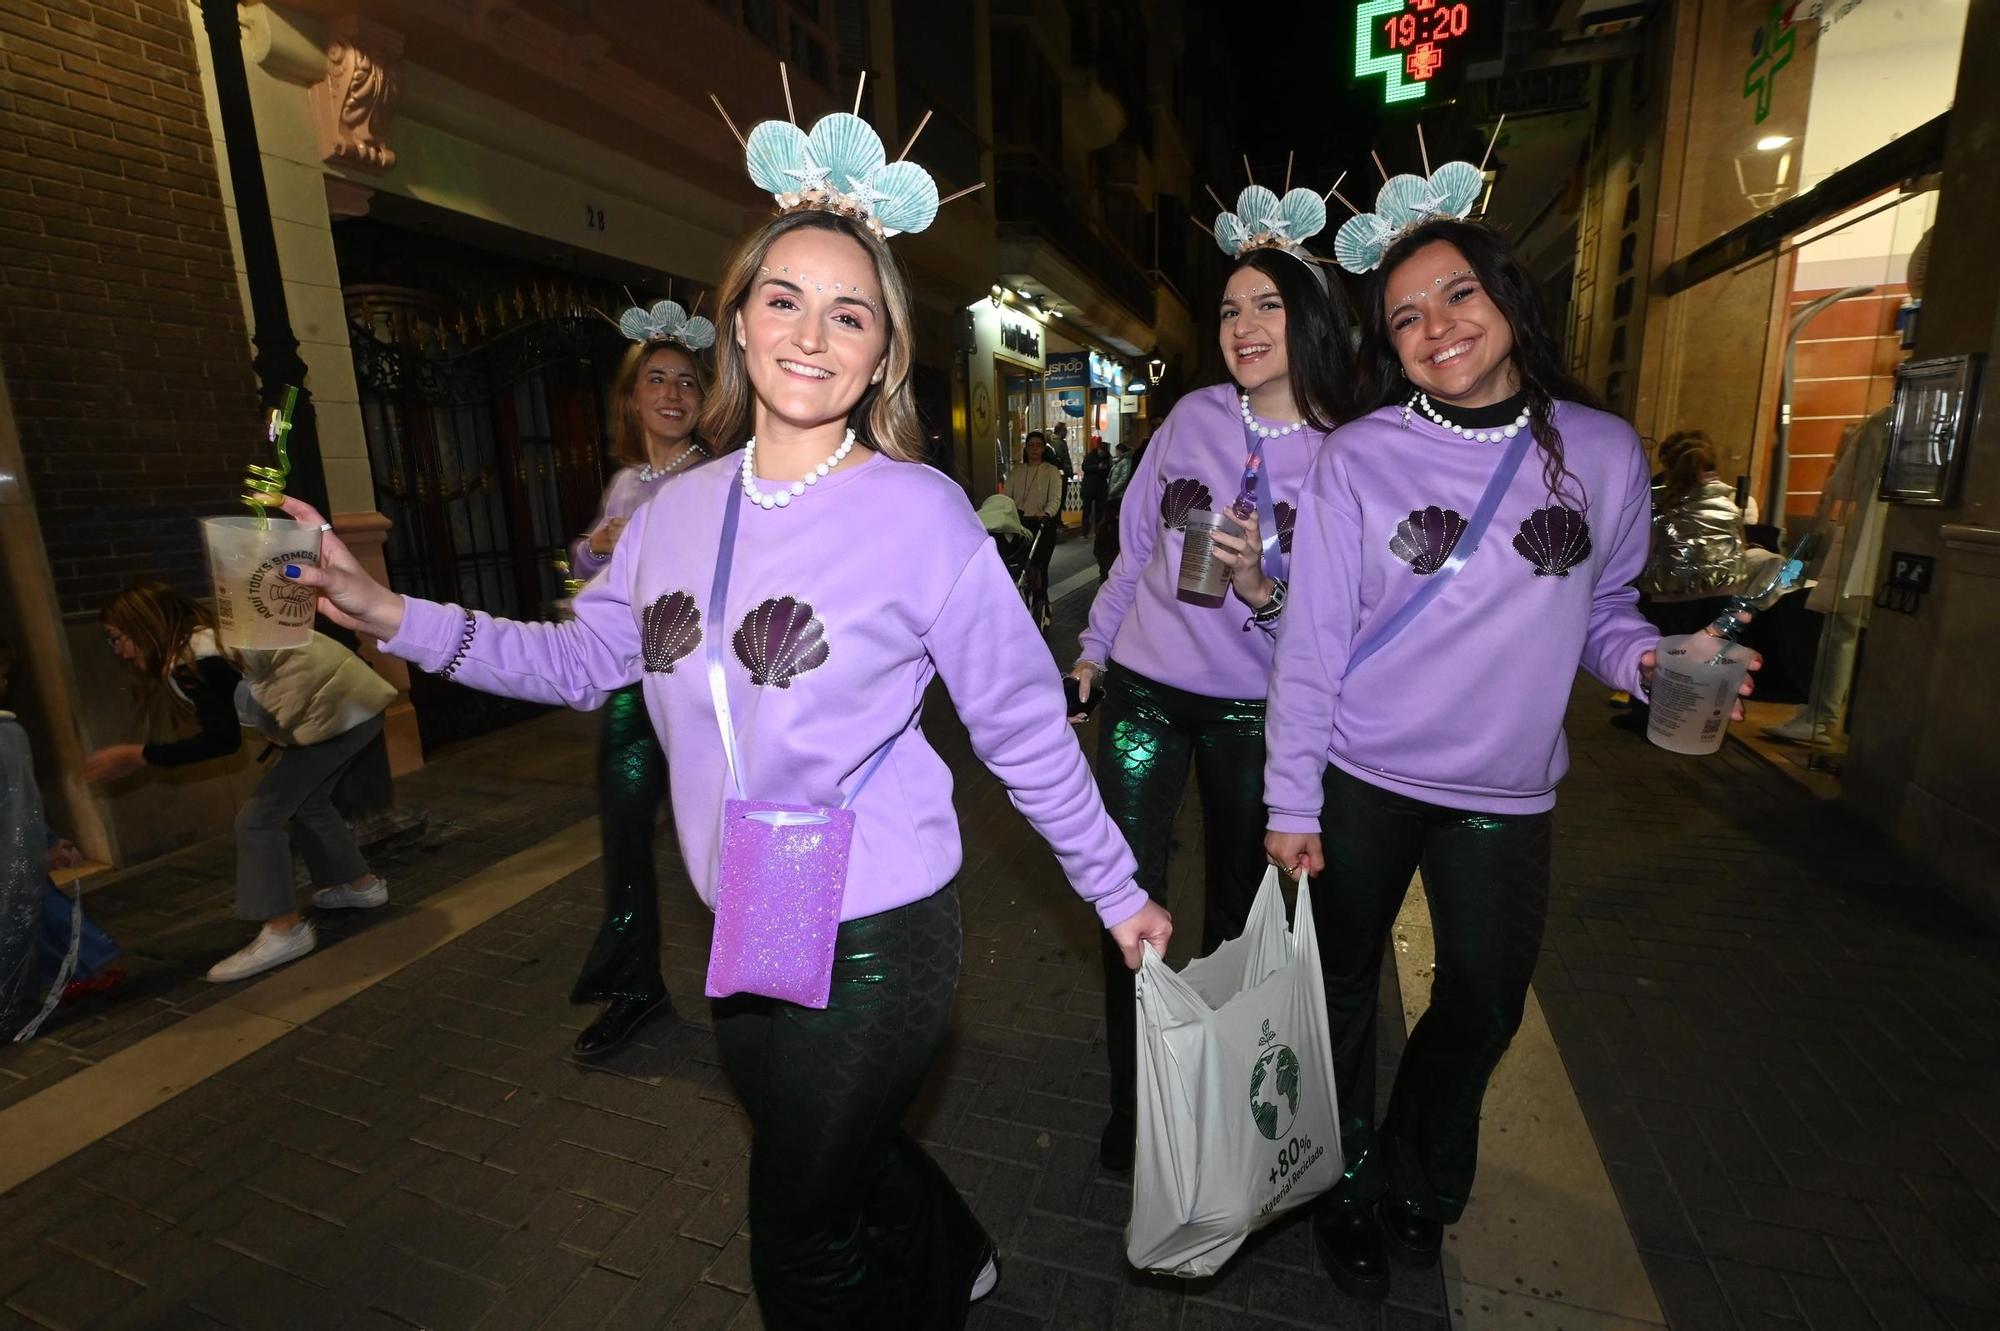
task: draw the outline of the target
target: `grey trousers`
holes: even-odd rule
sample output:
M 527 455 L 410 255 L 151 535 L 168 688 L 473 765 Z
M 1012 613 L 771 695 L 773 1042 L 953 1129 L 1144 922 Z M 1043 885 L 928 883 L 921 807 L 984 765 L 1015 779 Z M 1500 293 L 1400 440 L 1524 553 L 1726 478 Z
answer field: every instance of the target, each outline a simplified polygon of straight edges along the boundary
M 321 744 L 279 749 L 279 755 L 234 819 L 237 850 L 237 915 L 241 919 L 263 921 L 288 914 L 299 908 L 291 859 L 294 838 L 316 886 L 337 886 L 364 876 L 370 871 L 345 822 L 332 803 L 331 794 L 343 772 L 382 731 L 379 715 Z

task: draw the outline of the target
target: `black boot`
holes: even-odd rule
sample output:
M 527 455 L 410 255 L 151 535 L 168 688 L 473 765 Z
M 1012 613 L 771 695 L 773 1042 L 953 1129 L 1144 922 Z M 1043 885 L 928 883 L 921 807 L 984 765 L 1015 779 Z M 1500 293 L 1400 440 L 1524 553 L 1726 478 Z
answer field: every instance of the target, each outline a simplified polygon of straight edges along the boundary
M 1131 1115 L 1115 1111 L 1106 1123 L 1100 1142 L 1100 1165 L 1105 1171 L 1113 1173 L 1129 1173 L 1134 1166 L 1136 1151 L 1136 1123 Z
M 1376 1208 L 1380 1228 L 1391 1256 L 1402 1265 L 1419 1268 L 1430 1267 L 1438 1262 L 1442 1241 L 1442 1226 L 1439 1222 L 1416 1215 L 1405 1206 L 1384 1199 Z
M 1385 1299 L 1390 1287 L 1387 1253 L 1382 1232 L 1369 1208 L 1337 1208 L 1322 1205 L 1315 1210 L 1312 1221 L 1314 1236 L 1319 1255 L 1335 1285 L 1351 1297 L 1372 1300 Z
M 581 1057 L 599 1057 L 621 1047 L 648 1020 L 654 1016 L 671 1010 L 670 995 L 663 993 L 653 997 L 637 999 L 625 997 L 613 998 L 607 1003 L 598 1019 L 580 1033 L 573 1045 L 574 1052 Z

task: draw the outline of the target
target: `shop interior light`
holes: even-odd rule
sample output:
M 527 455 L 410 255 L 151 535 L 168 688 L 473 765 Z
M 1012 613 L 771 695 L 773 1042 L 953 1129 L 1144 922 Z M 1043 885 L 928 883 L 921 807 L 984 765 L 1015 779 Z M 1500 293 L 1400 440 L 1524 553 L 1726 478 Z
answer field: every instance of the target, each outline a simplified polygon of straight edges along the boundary
M 1769 135 L 1761 138 L 1755 144 L 1756 149 L 1761 152 L 1773 152 L 1788 146 L 1792 141 L 1792 137 L 1787 135 Z
M 1050 316 L 1054 318 L 1064 318 L 1065 316 L 1061 310 L 1052 308 L 1047 311 Z
M 1016 293 L 1022 300 L 1034 300 L 1033 293 L 1025 289 L 1016 289 Z

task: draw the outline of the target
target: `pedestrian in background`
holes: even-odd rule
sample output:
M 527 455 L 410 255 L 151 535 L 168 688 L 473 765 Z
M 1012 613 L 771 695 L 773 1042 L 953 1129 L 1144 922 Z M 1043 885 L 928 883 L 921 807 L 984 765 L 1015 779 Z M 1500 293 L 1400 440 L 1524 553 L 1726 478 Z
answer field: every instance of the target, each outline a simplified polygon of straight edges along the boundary
M 605 910 L 600 926 L 571 994 L 572 1004 L 601 1003 L 602 1013 L 579 1034 L 572 1047 L 579 1056 L 598 1057 L 624 1045 L 648 1019 L 671 1008 L 670 996 L 661 972 L 658 885 L 654 862 L 655 833 L 668 788 L 664 752 L 648 718 L 642 690 L 635 684 L 612 692 L 604 706 L 597 758 Z M 714 344 L 714 327 L 707 318 L 689 318 L 677 303 L 663 300 L 649 309 L 626 310 L 619 325 L 635 341 L 623 357 L 613 387 L 612 451 L 621 468 L 606 489 L 597 523 L 572 546 L 572 570 L 585 580 L 606 568 L 630 517 L 669 481 L 708 459 L 697 429 L 703 398 L 703 380 L 696 353 Z
M 1081 497 L 1081 531 L 1086 536 L 1091 535 L 1104 517 L 1109 493 L 1110 455 L 1101 438 L 1093 435 L 1089 440 L 1082 462 Z
M 1010 470 L 1004 492 L 1015 501 L 1020 521 L 1031 532 L 1027 586 L 1030 603 L 1043 613 L 1047 604 L 1049 569 L 1055 546 L 1060 538 L 1064 480 L 1057 468 L 1046 460 L 1047 437 L 1039 430 L 1029 432 L 1024 442 L 1021 465 Z
M 330 796 L 343 774 L 382 730 L 381 714 L 395 698 L 396 690 L 351 651 L 318 632 L 300 649 L 239 652 L 221 645 L 213 612 L 161 583 L 146 583 L 123 590 L 99 614 L 108 645 L 137 681 L 140 715 L 149 717 L 163 698 L 198 726 L 197 733 L 177 740 L 103 747 L 86 759 L 85 778 L 93 784 L 108 784 L 149 767 L 172 769 L 237 753 L 246 720 L 278 746 L 278 756 L 235 816 L 237 918 L 262 923 L 250 944 L 211 967 L 206 978 L 219 983 L 245 979 L 306 955 L 316 947 L 316 934 L 297 903 L 292 857 L 295 843 L 315 884 L 312 903 L 322 909 L 373 909 L 388 902 L 387 881 L 372 873 Z

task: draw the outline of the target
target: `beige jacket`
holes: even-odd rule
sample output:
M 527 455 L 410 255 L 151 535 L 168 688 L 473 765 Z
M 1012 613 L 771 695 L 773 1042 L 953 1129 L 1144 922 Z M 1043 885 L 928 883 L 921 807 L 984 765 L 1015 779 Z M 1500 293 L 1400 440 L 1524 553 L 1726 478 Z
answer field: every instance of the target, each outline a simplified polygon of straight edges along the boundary
M 382 713 L 396 697 L 396 689 L 349 649 L 316 631 L 305 647 L 275 651 L 247 651 L 240 653 L 245 687 L 238 689 L 238 712 L 245 725 L 258 729 L 274 742 L 290 747 L 315 744 L 338 736 Z M 214 634 L 204 629 L 191 637 L 190 647 L 195 657 L 219 655 Z

